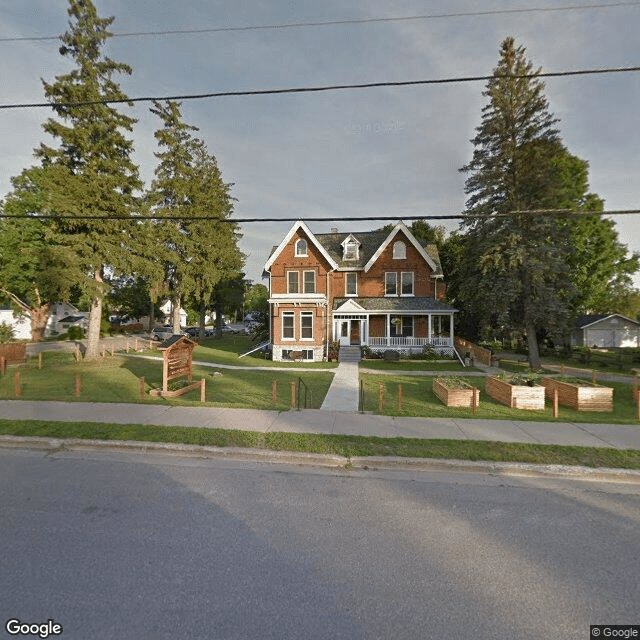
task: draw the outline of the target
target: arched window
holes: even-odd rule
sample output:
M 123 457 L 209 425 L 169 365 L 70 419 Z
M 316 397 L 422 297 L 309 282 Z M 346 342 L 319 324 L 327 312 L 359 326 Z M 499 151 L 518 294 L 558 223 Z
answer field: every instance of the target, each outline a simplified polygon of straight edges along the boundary
M 404 242 L 400 241 L 396 241 L 393 246 L 393 259 L 406 259 L 406 246 Z
M 299 239 L 295 245 L 295 254 L 297 257 L 306 256 L 308 255 L 308 247 L 306 239 Z

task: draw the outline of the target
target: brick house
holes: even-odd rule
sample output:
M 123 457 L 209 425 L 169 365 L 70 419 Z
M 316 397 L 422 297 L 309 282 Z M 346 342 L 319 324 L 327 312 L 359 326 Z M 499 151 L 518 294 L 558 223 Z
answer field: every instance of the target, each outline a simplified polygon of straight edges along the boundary
M 438 252 L 434 245 L 422 246 L 403 223 L 397 223 L 391 231 L 339 232 L 335 229 L 329 234 L 313 234 L 304 222 L 297 220 L 278 247 L 274 248 L 265 266 L 265 274 L 269 276 L 270 332 L 274 360 L 289 360 L 295 355 L 304 360 L 321 360 L 327 356 L 330 342 L 337 341 L 343 346 L 352 345 L 367 346 L 373 350 L 394 349 L 404 353 L 420 351 L 427 344 L 442 352 L 452 353 L 454 342 L 453 323 L 456 310 L 442 302 L 445 290 Z

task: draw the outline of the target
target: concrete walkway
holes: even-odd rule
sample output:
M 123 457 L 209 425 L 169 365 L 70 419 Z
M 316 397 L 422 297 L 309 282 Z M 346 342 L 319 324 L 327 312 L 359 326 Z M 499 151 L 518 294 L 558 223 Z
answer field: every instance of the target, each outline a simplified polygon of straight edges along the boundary
M 313 433 L 432 439 L 476 440 L 585 446 L 640 450 L 640 424 L 619 425 L 574 423 L 550 423 L 533 421 L 437 418 L 392 417 L 325 409 L 282 412 L 211 407 L 186 407 L 144 404 L 64 402 L 49 402 L 6 400 L 0 402 L 0 419 L 60 421 L 80 421 L 125 424 L 140 424 L 248 430 L 262 432 L 276 432 Z
M 337 368 L 332 370 L 335 374 L 332 382 L 320 410 L 331 411 L 357 412 L 359 407 L 359 367 L 357 362 L 340 362 Z

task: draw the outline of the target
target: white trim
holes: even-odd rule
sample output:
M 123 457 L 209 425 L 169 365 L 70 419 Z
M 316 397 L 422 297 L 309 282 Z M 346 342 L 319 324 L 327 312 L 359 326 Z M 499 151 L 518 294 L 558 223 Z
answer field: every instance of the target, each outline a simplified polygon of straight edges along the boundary
M 315 294 L 317 289 L 317 284 L 316 269 L 307 269 L 302 271 L 302 294 Z M 305 276 L 308 272 L 313 274 L 313 291 L 309 292 L 305 291 L 306 287 L 306 283 Z
M 400 297 L 415 297 L 415 271 L 404 271 L 399 275 L 401 275 L 400 282 L 400 289 L 399 293 Z M 412 290 L 411 293 L 403 293 L 403 274 L 411 274 L 411 286 Z
M 300 288 L 300 271 L 296 270 L 286 270 L 287 294 L 290 295 L 297 295 L 301 293 Z M 291 291 L 291 287 L 290 274 L 296 274 L 297 286 L 297 291 Z
M 281 314 L 281 341 L 295 341 L 295 312 L 291 311 L 282 311 Z M 292 325 L 293 335 L 292 337 L 285 337 L 284 334 L 285 325 L 284 324 L 284 320 L 285 316 L 291 316 L 293 323 Z
M 314 341 L 314 313 L 311 311 L 301 311 L 299 315 L 300 321 L 300 341 Z M 304 316 L 311 316 L 311 337 L 307 338 L 303 337 L 303 331 L 302 320 Z
M 331 257 L 302 220 L 298 220 L 294 224 L 280 244 L 272 254 L 265 265 L 264 270 L 269 271 L 271 267 L 280 254 L 290 241 L 296 231 L 301 230 L 305 233 L 309 241 L 311 241 L 331 266 L 335 270 L 338 265 Z
M 306 239 L 304 238 L 299 238 L 296 242 L 294 247 L 295 257 L 308 257 L 308 243 Z M 301 242 L 304 242 L 305 246 L 305 252 L 303 253 L 299 252 L 299 251 L 298 247 Z
M 367 273 L 396 235 L 401 231 L 405 234 L 406 237 L 433 271 L 438 271 L 437 267 L 430 256 L 426 252 L 424 248 L 420 245 L 404 223 L 399 222 L 393 229 L 371 258 L 364 267 L 365 272 Z
M 621 318 L 637 326 L 640 326 L 640 322 L 634 320 L 626 317 L 620 314 L 611 314 L 601 318 L 584 325 L 577 327 L 582 330 L 591 327 L 595 324 L 611 319 L 612 317 L 616 317 Z
M 345 301 L 341 306 L 333 311 L 332 315 L 343 313 L 350 313 L 352 312 L 361 313 L 365 312 L 365 309 L 354 300 L 350 299 Z

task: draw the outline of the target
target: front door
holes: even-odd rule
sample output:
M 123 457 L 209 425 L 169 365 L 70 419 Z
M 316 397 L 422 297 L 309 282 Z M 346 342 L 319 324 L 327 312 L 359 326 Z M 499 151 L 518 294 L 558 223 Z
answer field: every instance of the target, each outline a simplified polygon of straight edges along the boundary
M 340 320 L 338 323 L 338 329 L 339 341 L 341 346 L 349 346 L 350 342 L 350 320 Z
M 360 345 L 360 320 L 351 320 L 350 323 L 351 324 L 350 331 L 350 345 Z

